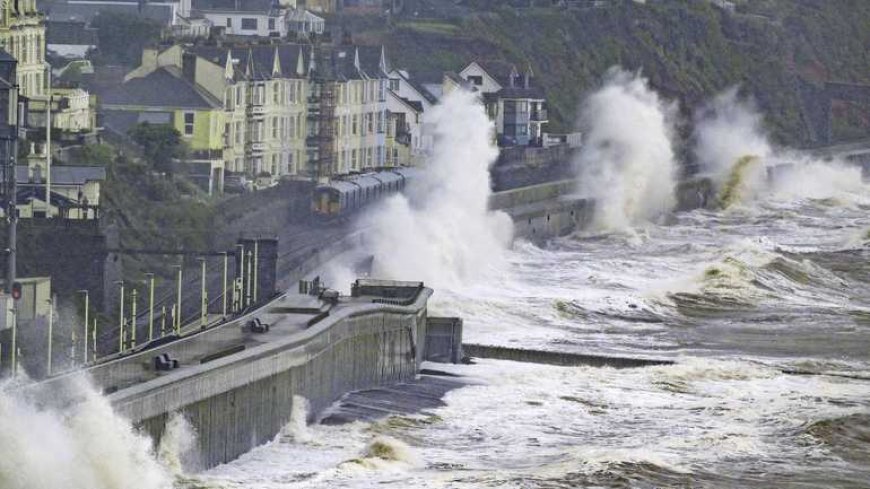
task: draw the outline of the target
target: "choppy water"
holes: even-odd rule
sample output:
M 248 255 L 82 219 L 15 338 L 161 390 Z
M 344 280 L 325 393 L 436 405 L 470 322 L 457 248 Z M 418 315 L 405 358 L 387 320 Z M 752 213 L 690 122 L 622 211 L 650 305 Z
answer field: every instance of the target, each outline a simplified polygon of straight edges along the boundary
M 447 393 L 446 406 L 413 417 L 338 426 L 311 426 L 303 438 L 286 435 L 235 462 L 195 476 L 185 487 L 272 488 L 311 487 L 555 488 L 580 487 L 870 487 L 870 249 L 866 245 L 870 205 L 860 199 L 777 201 L 722 212 L 700 211 L 678 215 L 661 225 L 651 225 L 630 234 L 571 236 L 540 247 L 518 243 L 511 252 L 509 272 L 501 280 L 460 290 L 437 290 L 435 311 L 461 315 L 466 321 L 466 341 L 567 351 L 674 358 L 678 365 L 622 370 L 534 365 L 490 360 L 450 369 L 467 377 L 473 385 Z M 789 369 L 826 375 L 795 375 L 782 372 Z M 371 444 L 393 448 L 372 451 Z

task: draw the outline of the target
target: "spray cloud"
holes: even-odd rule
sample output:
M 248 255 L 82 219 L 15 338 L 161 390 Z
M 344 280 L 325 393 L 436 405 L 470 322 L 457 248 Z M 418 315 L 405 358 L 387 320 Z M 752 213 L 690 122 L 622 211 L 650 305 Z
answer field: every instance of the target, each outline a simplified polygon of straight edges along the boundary
M 132 487 L 147 489 L 168 489 L 172 487 L 172 477 L 155 459 L 149 439 L 135 433 L 129 423 L 115 414 L 108 401 L 83 380 L 76 380 L 77 384 L 73 386 L 80 402 L 61 410 L 43 407 L 29 400 L 8 383 L 0 387 L 0 487 L 12 489 L 118 489 Z
M 431 113 L 435 139 L 434 153 L 428 160 L 419 178 L 410 189 L 410 198 L 403 195 L 393 196 L 363 219 L 370 229 L 366 239 L 374 257 L 372 274 L 377 277 L 407 280 L 421 280 L 440 286 L 458 285 L 498 271 L 502 268 L 505 252 L 512 237 L 512 223 L 506 214 L 488 211 L 490 188 L 489 167 L 499 155 L 493 143 L 492 124 L 474 94 L 457 90 L 447 96 Z
M 648 85 L 648 81 L 640 75 L 613 68 L 608 72 L 604 86 L 587 99 L 581 109 L 580 122 L 585 134 L 584 145 L 578 157 L 580 191 L 596 199 L 595 225 L 606 230 L 624 230 L 643 222 L 652 220 L 671 210 L 676 202 L 674 194 L 676 167 L 671 139 L 675 107 L 662 100 Z

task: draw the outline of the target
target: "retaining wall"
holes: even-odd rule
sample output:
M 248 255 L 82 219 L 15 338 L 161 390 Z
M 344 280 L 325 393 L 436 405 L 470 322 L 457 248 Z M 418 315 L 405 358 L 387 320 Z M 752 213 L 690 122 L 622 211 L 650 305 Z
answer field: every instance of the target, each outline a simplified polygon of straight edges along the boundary
M 494 193 L 490 199 L 490 209 L 503 211 L 510 215 L 514 223 L 514 236 L 535 241 L 545 240 L 554 237 L 566 235 L 589 224 L 593 216 L 594 208 L 593 200 L 570 195 L 576 190 L 576 180 L 560 180 L 552 182 L 525 187 Z
M 268 442 L 289 422 L 296 396 L 303 396 L 310 404 L 309 414 L 312 418 L 347 392 L 409 380 L 417 374 L 425 351 L 427 327 L 427 303 L 432 291 L 424 287 L 411 305 L 382 304 L 358 300 L 333 309 L 324 319 L 294 334 L 265 333 L 261 341 L 239 343 L 239 337 L 244 318 L 181 340 L 92 367 L 86 371 L 98 388 L 107 389 L 112 407 L 159 444 L 170 416 L 178 412 L 189 421 L 197 436 L 196 465 L 191 469 L 205 469 L 232 460 L 256 446 Z M 75 389 L 68 390 L 76 373 L 37 384 L 38 390 L 57 402 L 75 402 Z M 163 373 L 153 372 L 153 358 L 161 352 L 180 360 L 181 368 Z M 202 356 L 207 352 L 227 351 L 227 344 L 245 344 L 240 351 L 208 361 Z M 307 317 L 292 315 L 295 321 L 304 322 Z M 259 314 L 274 312 L 267 305 Z

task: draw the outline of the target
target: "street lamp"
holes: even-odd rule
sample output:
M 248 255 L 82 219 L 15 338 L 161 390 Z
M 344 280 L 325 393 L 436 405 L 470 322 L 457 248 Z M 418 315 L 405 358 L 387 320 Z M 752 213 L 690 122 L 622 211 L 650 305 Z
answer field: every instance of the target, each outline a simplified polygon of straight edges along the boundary
M 48 335 L 47 356 L 46 373 L 46 377 L 50 377 L 52 372 L 52 355 L 53 333 L 53 315 L 54 303 L 51 297 L 45 301 L 49 304 L 48 325 Z
M 84 294 L 84 313 L 83 342 L 83 352 L 84 364 L 87 364 L 88 360 L 88 336 L 89 314 L 89 294 L 87 290 L 82 289 L 77 292 Z
M 200 323 L 201 329 L 206 329 L 207 323 L 208 296 L 206 286 L 206 258 L 202 257 L 198 258 L 201 264 L 201 316 Z
M 150 343 L 153 339 L 154 315 L 154 273 L 146 273 L 149 283 L 149 305 L 148 340 Z
M 125 291 L 124 280 L 114 282 L 120 286 L 120 300 L 119 323 L 119 353 L 123 353 L 124 349 L 125 325 L 124 307 L 125 297 Z
M 227 313 L 227 293 L 228 263 L 228 252 L 222 252 L 223 258 L 223 264 L 222 287 L 222 315 L 224 319 L 226 319 Z
M 177 279 L 176 304 L 174 322 L 175 329 L 177 334 L 180 334 L 181 324 L 182 289 L 183 267 L 182 265 L 174 265 L 177 269 Z

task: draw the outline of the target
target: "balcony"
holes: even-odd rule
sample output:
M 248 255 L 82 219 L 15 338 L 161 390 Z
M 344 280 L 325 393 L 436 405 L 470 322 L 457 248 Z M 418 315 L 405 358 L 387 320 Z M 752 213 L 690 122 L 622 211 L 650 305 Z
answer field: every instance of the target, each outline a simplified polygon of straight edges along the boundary
M 530 117 L 530 121 L 537 122 L 544 122 L 548 121 L 548 111 L 545 107 L 544 109 L 535 110 L 531 112 Z

